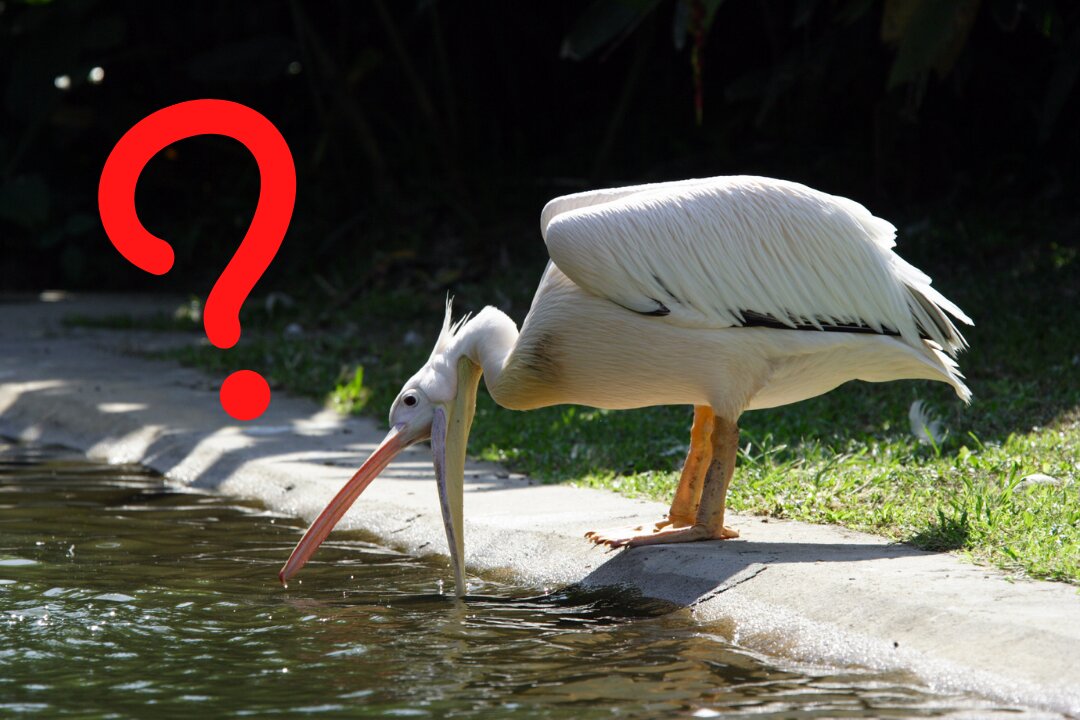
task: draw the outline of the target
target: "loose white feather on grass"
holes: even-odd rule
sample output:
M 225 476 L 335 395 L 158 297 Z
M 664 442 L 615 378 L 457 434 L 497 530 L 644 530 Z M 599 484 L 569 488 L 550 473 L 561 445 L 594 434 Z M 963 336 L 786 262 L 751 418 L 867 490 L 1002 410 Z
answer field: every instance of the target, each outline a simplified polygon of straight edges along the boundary
M 910 406 L 908 416 L 912 435 L 921 443 L 939 447 L 948 435 L 948 431 L 944 429 L 941 419 L 921 400 L 915 400 Z

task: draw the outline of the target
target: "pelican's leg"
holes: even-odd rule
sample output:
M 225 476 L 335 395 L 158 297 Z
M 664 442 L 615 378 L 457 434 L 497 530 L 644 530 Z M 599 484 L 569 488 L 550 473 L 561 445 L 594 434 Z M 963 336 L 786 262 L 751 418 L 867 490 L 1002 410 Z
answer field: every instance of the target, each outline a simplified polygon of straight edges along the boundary
M 718 417 L 711 437 L 712 457 L 702 490 L 700 502 L 697 510 L 695 527 L 703 527 L 707 530 L 709 539 L 727 539 L 739 537 L 739 532 L 724 525 L 726 498 L 737 460 L 739 433 L 737 422 L 722 419 Z
M 682 471 L 679 484 L 670 510 L 666 517 L 654 523 L 646 523 L 636 526 L 586 532 L 586 537 L 596 543 L 616 546 L 646 533 L 656 532 L 669 526 L 684 527 L 694 525 L 704 480 L 712 455 L 711 438 L 715 415 L 710 405 L 695 406 L 694 420 L 691 431 L 690 446 Z
M 680 481 L 672 504 L 666 520 L 656 523 L 656 530 L 671 525 L 694 525 L 699 503 L 701 498 L 704 479 L 712 460 L 712 446 L 711 439 L 715 422 L 715 414 L 709 405 L 695 406 L 689 451 L 683 466 Z
M 724 525 L 727 492 L 733 475 L 738 450 L 738 428 L 736 423 L 716 416 L 714 420 L 710 441 L 711 456 L 701 490 L 701 495 L 693 524 L 689 526 L 674 527 L 626 538 L 607 538 L 595 541 L 614 547 L 683 542 L 714 539 L 726 539 L 738 537 L 739 532 Z

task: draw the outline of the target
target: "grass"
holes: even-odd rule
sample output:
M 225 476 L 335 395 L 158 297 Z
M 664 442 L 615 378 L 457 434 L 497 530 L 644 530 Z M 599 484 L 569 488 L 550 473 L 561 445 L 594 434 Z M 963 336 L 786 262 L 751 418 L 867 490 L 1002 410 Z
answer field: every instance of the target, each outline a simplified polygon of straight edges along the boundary
M 966 333 L 973 347 L 960 359 L 976 399 L 965 408 L 943 384 L 911 381 L 877 385 L 852 383 L 824 396 L 792 406 L 748 413 L 742 418 L 740 464 L 730 491 L 729 506 L 741 512 L 852 527 L 932 550 L 949 550 L 1022 576 L 1080 584 L 1080 321 L 1077 317 L 1080 266 L 1075 249 L 1032 236 L 1027 226 L 1018 223 L 1009 233 L 987 225 L 985 242 L 975 249 L 954 231 L 925 230 L 900 248 L 918 265 L 934 271 L 932 259 L 950 255 L 964 274 L 933 271 L 937 286 L 975 317 L 977 326 Z M 249 300 L 242 342 L 230 352 L 194 345 L 173 355 L 217 374 L 243 366 L 259 370 L 277 387 L 319 398 L 343 411 L 372 413 L 382 418 L 401 385 L 426 359 L 442 316 L 440 286 L 354 294 L 329 287 L 319 301 L 271 311 Z M 470 449 L 474 456 L 499 461 L 548 482 L 570 482 L 668 501 L 672 496 L 688 438 L 691 410 L 686 407 L 662 407 L 616 413 L 570 405 L 517 414 L 498 407 L 481 391 Z M 496 300 L 520 323 L 540 272 L 536 271 L 483 286 L 455 286 L 460 313 Z M 911 433 L 907 411 L 917 398 L 939 413 L 948 434 L 938 443 L 922 443 Z M 1034 472 L 1053 477 L 1054 483 L 1021 482 Z M 130 322 L 116 318 L 91 322 L 116 327 Z M 175 328 L 177 322 L 164 319 L 156 325 Z

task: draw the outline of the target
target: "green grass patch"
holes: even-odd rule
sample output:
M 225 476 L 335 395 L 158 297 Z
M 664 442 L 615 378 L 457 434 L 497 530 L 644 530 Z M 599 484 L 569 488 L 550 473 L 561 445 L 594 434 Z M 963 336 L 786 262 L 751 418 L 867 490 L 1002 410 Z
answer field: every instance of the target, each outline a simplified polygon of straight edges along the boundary
M 914 241 L 910 259 L 930 270 L 941 290 L 974 317 L 978 326 L 965 330 L 972 347 L 960 360 L 976 399 L 965 408 L 945 385 L 930 382 L 852 383 L 824 396 L 784 408 L 746 413 L 742 419 L 740 462 L 729 496 L 729 507 L 752 514 L 844 525 L 935 550 L 949 550 L 1021 575 L 1080 584 L 1080 324 L 1075 309 L 1080 303 L 1080 261 L 1073 249 L 1020 236 L 984 244 L 995 252 L 978 251 L 951 234 L 930 230 Z M 277 387 L 317 398 L 344 411 L 371 413 L 382 419 L 403 382 L 426 360 L 442 317 L 443 285 L 402 281 L 400 290 L 334 294 L 272 311 L 249 301 L 241 343 L 229 352 L 198 344 L 169 355 L 219 374 L 244 366 L 259 370 Z M 687 445 L 692 410 L 684 406 L 613 412 L 569 405 L 522 413 L 499 408 L 481 391 L 470 448 L 473 455 L 503 463 L 548 482 L 571 482 L 669 501 Z M 542 268 L 495 283 L 455 286 L 457 314 L 496 302 L 520 323 Z M 939 444 L 921 444 L 910 430 L 907 411 L 917 398 L 937 412 L 949 434 Z M 965 272 L 935 269 L 927 259 L 945 255 Z M 1033 472 L 1057 479 L 1040 485 L 1020 481 Z M 130 321 L 106 319 L 106 326 L 123 327 Z

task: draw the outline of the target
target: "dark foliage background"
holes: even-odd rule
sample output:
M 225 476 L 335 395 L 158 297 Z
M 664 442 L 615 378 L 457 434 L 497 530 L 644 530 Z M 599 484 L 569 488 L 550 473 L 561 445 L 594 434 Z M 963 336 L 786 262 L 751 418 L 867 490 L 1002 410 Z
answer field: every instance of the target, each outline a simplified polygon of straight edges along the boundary
M 211 96 L 248 104 L 273 120 L 291 145 L 298 171 L 297 209 L 283 248 L 259 288 L 340 293 L 415 281 L 435 292 L 455 283 L 482 281 L 513 266 L 540 267 L 545 256 L 536 226 L 539 209 L 552 196 L 591 187 L 721 174 L 753 173 L 784 177 L 854 198 L 895 222 L 967 223 L 951 253 L 1006 261 L 1017 243 L 1075 243 L 1079 132 L 1080 4 L 1064 0 L 608 0 L 534 3 L 361 0 L 211 2 L 62 0 L 21 2 L 0 2 L 0 77 L 4 83 L 0 138 L 0 291 L 46 288 L 182 290 L 204 295 L 237 245 L 252 213 L 260 184 L 254 162 L 234 140 L 206 137 L 182 141 L 153 159 L 139 183 L 138 206 L 143 223 L 177 250 L 177 267 L 165 278 L 150 277 L 126 263 L 106 240 L 96 214 L 97 179 L 108 152 L 126 130 L 149 113 L 178 101 Z M 980 231 L 994 225 L 1020 229 L 1005 235 Z

